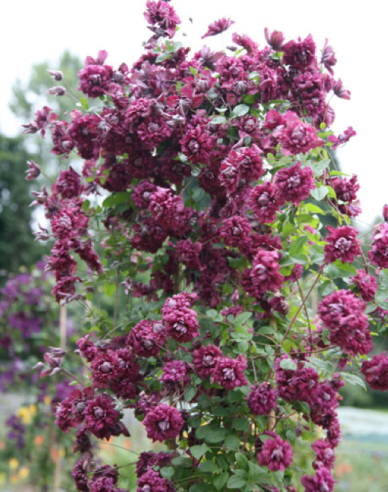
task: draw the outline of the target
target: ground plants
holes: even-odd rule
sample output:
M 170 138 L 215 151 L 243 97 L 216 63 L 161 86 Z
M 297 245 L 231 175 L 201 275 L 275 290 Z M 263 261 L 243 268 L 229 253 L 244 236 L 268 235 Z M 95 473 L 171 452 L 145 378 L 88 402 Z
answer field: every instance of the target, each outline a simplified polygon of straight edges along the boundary
M 86 492 L 120 491 L 120 469 L 95 462 L 92 441 L 130 433 L 121 421 L 123 410 L 132 408 L 152 441 L 165 443 L 165 450 L 158 453 L 143 451 L 135 462 L 138 492 L 249 490 L 327 492 L 333 491 L 332 468 L 341 434 L 336 411 L 340 398 L 338 391 L 345 383 L 362 384 L 360 369 L 373 388 L 388 389 L 388 360 L 385 352 L 368 360 L 374 332 L 386 336 L 388 268 L 388 226 L 385 222 L 375 228 L 371 250 L 365 255 L 357 229 L 350 223 L 360 212 L 357 176 L 346 176 L 336 168 L 333 151 L 356 134 L 351 127 L 338 137 L 329 129 L 336 115 L 328 100 L 351 98 L 340 79 L 334 78 L 335 53 L 327 42 L 319 54 L 312 36 L 287 42 L 281 32 L 264 30 L 267 46 L 261 48 L 246 35 L 234 34 L 231 50 L 214 52 L 206 46 L 194 54 L 175 38 L 180 21 L 171 3 L 147 1 L 145 16 L 153 35 L 145 45 L 145 54 L 130 67 L 123 63 L 116 70 L 107 63 L 108 53 L 100 51 L 96 57 L 88 56 L 79 76 L 79 90 L 84 93 L 73 111 L 62 119 L 46 105 L 24 131 L 52 137 L 54 154 L 61 157 L 57 182 L 36 192 L 36 204 L 42 205 L 51 228 L 41 228 L 39 239 L 55 239 L 48 263 L 57 280 L 53 292 L 59 303 L 81 302 L 85 309 L 85 334 L 78 342 L 80 361 L 86 367 L 72 383 L 75 390 L 56 407 L 56 423 L 65 432 L 76 430 L 75 450 L 81 454 L 72 472 L 78 490 Z M 229 18 L 211 23 L 203 38 L 223 33 L 234 24 Z M 52 89 L 60 98 L 73 95 L 60 72 L 50 72 L 61 85 Z M 310 441 L 314 459 L 300 467 L 298 455 Z M 113 316 L 98 307 L 101 295 L 114 299 Z M 66 164 L 73 154 L 84 161 L 79 172 Z M 39 165 L 30 165 L 31 175 L 39 175 Z

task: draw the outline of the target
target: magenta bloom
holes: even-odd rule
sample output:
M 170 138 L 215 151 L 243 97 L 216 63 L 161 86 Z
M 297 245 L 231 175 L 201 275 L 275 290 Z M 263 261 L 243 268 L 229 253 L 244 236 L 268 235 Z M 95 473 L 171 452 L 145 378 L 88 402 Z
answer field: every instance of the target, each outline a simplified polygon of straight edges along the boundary
M 335 481 L 334 481 L 330 472 L 327 468 L 322 467 L 317 471 L 315 476 L 303 475 L 301 479 L 302 484 L 305 488 L 305 492 L 332 492 L 334 487 Z
M 166 404 L 162 403 L 147 412 L 146 416 L 143 422 L 147 432 L 147 436 L 153 441 L 158 441 L 162 442 L 168 439 L 176 439 L 183 426 L 184 422 L 180 412 L 176 409 Z
M 87 57 L 84 68 L 78 74 L 80 79 L 80 83 L 78 89 L 91 98 L 95 98 L 103 95 L 109 91 L 110 86 L 113 81 L 112 78 L 113 72 L 112 67 L 104 65 L 104 62 L 108 55 L 104 50 L 100 51 L 96 60 L 90 57 Z
M 180 261 L 189 269 L 195 270 L 199 270 L 201 266 L 199 258 L 199 255 L 202 249 L 202 242 L 197 242 L 193 243 L 191 239 L 178 241 L 176 250 Z
M 328 41 L 326 38 L 324 46 L 322 51 L 321 62 L 324 66 L 330 73 L 332 76 L 334 72 L 333 72 L 332 68 L 337 62 L 335 55 L 335 53 L 332 47 L 328 45 Z
M 388 358 L 386 353 L 384 351 L 379 355 L 374 355 L 371 360 L 363 362 L 362 366 L 361 371 L 364 375 L 367 382 L 371 388 L 375 390 L 386 391 L 388 390 Z
M 233 388 L 247 385 L 248 383 L 243 372 L 247 367 L 247 362 L 244 356 L 240 355 L 235 359 L 231 359 L 227 357 L 217 357 L 215 367 L 212 373 L 211 383 L 216 382 L 224 388 L 230 390 L 235 389 Z
M 324 141 L 317 136 L 314 128 L 310 125 L 299 120 L 295 114 L 291 112 L 287 112 L 283 117 L 284 125 L 279 127 L 274 131 L 273 136 L 278 138 L 281 144 L 281 148 L 283 155 L 288 156 L 295 155 L 299 153 L 306 153 L 315 148 L 324 144 Z
M 333 88 L 334 93 L 337 97 L 349 100 L 350 98 L 350 91 L 346 90 L 343 86 L 341 79 L 338 79 Z
M 370 261 L 375 265 L 382 268 L 388 268 L 388 223 L 384 223 L 380 225 L 373 235 L 372 248 L 368 253 Z
M 208 163 L 210 160 L 210 152 L 214 149 L 216 142 L 216 137 L 205 130 L 202 125 L 197 125 L 194 129 L 188 130 L 180 142 L 182 146 L 182 151 L 187 157 L 190 162 L 194 164 L 203 163 Z
M 324 246 L 325 260 L 326 263 L 332 263 L 339 259 L 344 263 L 352 263 L 355 259 L 355 258 L 361 254 L 361 243 L 356 237 L 358 233 L 357 229 L 347 226 L 340 227 L 336 229 L 331 226 L 327 226 L 329 233 L 326 238 L 328 244 Z
M 278 171 L 275 175 L 274 183 L 277 187 L 282 197 L 286 200 L 291 202 L 296 206 L 298 206 L 300 202 L 309 197 L 310 193 L 310 190 L 315 188 L 315 183 L 312 169 L 308 166 L 301 168 L 300 162 L 288 168 L 284 168 Z
M 133 327 L 128 337 L 127 341 L 128 345 L 132 347 L 134 353 L 140 357 L 149 357 L 158 355 L 167 335 L 164 326 L 159 322 L 147 320 L 141 320 L 138 324 Z
M 230 19 L 222 18 L 222 19 L 215 21 L 208 26 L 208 30 L 205 35 L 202 36 L 202 39 L 210 36 L 214 36 L 223 32 L 227 30 L 231 25 L 235 23 L 235 22 Z
M 283 48 L 283 44 L 285 39 L 283 33 L 279 31 L 273 30 L 275 31 L 270 32 L 268 28 L 265 28 L 265 38 L 269 46 L 270 46 L 276 51 L 281 51 Z
M 159 473 L 154 470 L 149 466 L 147 470 L 138 480 L 137 485 L 138 485 L 137 492 L 168 492 L 169 488 L 166 479 L 162 478 Z
M 365 302 L 373 301 L 378 288 L 376 280 L 373 276 L 368 274 L 363 270 L 357 270 L 357 275 L 351 278 L 351 284 L 354 285 L 357 290 L 357 292 Z
M 164 383 L 168 385 L 173 385 L 181 383 L 185 381 L 187 373 L 187 368 L 186 364 L 182 361 L 174 361 L 168 362 L 162 367 L 163 373 L 160 379 Z
M 279 273 L 280 268 L 279 264 L 280 256 L 278 252 L 274 251 L 269 251 L 259 248 L 253 262 L 251 274 L 252 283 L 259 293 L 265 293 L 269 291 L 277 292 L 282 286 L 285 278 Z
M 312 37 L 310 33 L 307 38 L 302 42 L 299 37 L 298 42 L 296 42 L 293 40 L 290 41 L 284 45 L 283 44 L 282 50 L 284 51 L 283 62 L 286 65 L 290 65 L 295 68 L 304 69 L 311 65 L 315 59 L 315 52 L 316 46 Z
M 359 300 L 355 294 L 345 290 L 339 290 L 325 297 L 319 305 L 319 314 L 325 326 L 329 328 L 330 332 L 329 337 L 330 342 L 335 344 L 342 348 L 344 352 L 348 353 L 353 356 L 359 354 L 364 355 L 368 353 L 372 350 L 373 346 L 371 335 L 368 329 L 368 318 L 364 313 L 365 307 L 365 303 Z
M 193 362 L 195 370 L 201 379 L 205 379 L 212 374 L 218 357 L 222 356 L 222 352 L 217 346 L 211 345 L 202 346 L 197 350 L 193 350 Z
M 356 135 L 356 131 L 354 131 L 352 127 L 348 127 L 344 132 L 345 133 L 341 134 L 337 137 L 333 135 L 329 135 L 328 141 L 332 143 L 332 149 L 335 150 L 339 147 L 338 146 L 342 145 L 349 141 L 351 137 L 355 136 Z
M 166 326 L 166 330 L 167 334 L 177 341 L 180 342 L 188 342 L 198 335 L 198 331 L 199 325 L 197 319 L 197 313 L 193 310 L 187 307 L 190 303 L 181 296 L 186 293 L 182 293 L 179 295 L 173 296 L 173 298 L 168 298 L 162 310 L 162 318 Z
M 158 35 L 160 29 L 164 34 L 164 30 L 171 38 L 175 34 L 175 30 L 177 25 L 181 23 L 181 22 L 175 11 L 173 7 L 166 2 L 162 1 L 155 1 L 147 0 L 147 9 L 145 13 L 144 11 L 144 16 L 150 25 L 149 28 Z
M 117 431 L 118 423 L 119 425 L 120 413 L 114 407 L 114 400 L 110 397 L 106 395 L 101 395 L 89 401 L 84 413 L 87 430 L 100 439 L 107 438 L 107 439 L 113 435 L 118 435 Z
M 284 200 L 276 186 L 269 181 L 264 181 L 263 184 L 256 186 L 251 192 L 249 200 L 250 205 L 257 218 L 260 223 L 272 223 L 276 218 L 276 213 L 284 203 Z
M 220 234 L 224 241 L 227 246 L 239 247 L 243 243 L 248 242 L 249 236 L 251 233 L 251 226 L 246 218 L 236 215 L 225 220 L 221 225 L 219 230 Z
M 315 441 L 311 446 L 313 450 L 314 450 L 316 454 L 316 458 L 314 462 L 313 461 L 313 466 L 315 470 L 322 468 L 322 467 L 327 468 L 334 468 L 335 454 L 329 442 L 320 438 L 319 440 Z
M 297 363 L 297 369 L 295 370 L 281 368 L 280 364 L 282 359 L 287 360 L 288 356 L 284 355 L 275 361 L 276 380 L 279 396 L 286 401 L 304 401 L 311 403 L 312 401 L 311 396 L 316 390 L 318 386 L 319 375 L 313 368 L 307 367 L 306 368 L 302 362 Z
M 251 387 L 251 390 L 247 397 L 247 402 L 249 407 L 251 411 L 254 415 L 269 415 L 272 410 L 276 407 L 276 402 L 277 396 L 276 392 L 269 383 L 264 382 L 259 385 L 257 384 Z
M 272 471 L 277 471 L 279 470 L 283 471 L 290 466 L 293 456 L 292 447 L 289 442 L 282 440 L 277 434 L 275 438 L 266 439 L 266 440 L 257 456 L 258 462 L 260 466 L 266 466 Z

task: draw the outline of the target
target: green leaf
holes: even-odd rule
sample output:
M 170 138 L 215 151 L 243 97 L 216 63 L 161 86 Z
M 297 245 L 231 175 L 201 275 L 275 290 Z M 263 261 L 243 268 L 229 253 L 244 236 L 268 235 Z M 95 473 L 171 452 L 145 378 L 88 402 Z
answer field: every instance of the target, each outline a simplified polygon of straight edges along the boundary
M 205 441 L 211 444 L 218 443 L 224 440 L 226 432 L 226 430 L 222 428 L 214 429 L 209 428 L 209 426 L 203 426 L 196 430 L 196 436 L 200 439 L 205 439 Z
M 325 212 L 319 207 L 318 206 L 311 203 L 306 203 L 308 204 L 305 204 L 304 208 L 308 211 L 312 213 L 316 213 L 324 215 L 327 213 Z
M 360 386 L 366 390 L 366 387 L 364 382 L 361 377 L 357 376 L 357 375 L 344 372 L 340 372 L 341 377 L 348 383 L 353 385 L 357 385 Z
M 352 265 L 347 263 L 342 263 L 342 261 L 341 260 L 337 260 L 333 263 L 329 264 L 326 270 L 327 275 L 331 277 L 332 278 L 343 278 L 355 276 L 357 272 L 356 268 Z
M 116 291 L 116 284 L 114 283 L 104 283 L 103 287 L 105 294 L 107 297 L 111 297 Z
M 235 106 L 232 113 L 233 117 L 241 117 L 249 113 L 250 108 L 249 106 L 244 104 L 240 104 L 240 105 Z
M 302 253 L 304 245 L 307 243 L 308 239 L 306 236 L 303 236 L 298 238 L 294 241 L 291 244 L 289 251 L 290 256 L 294 256 L 296 254 Z
M 228 480 L 227 485 L 227 487 L 231 489 L 239 489 L 243 487 L 244 487 L 247 482 L 246 475 L 244 478 L 244 475 L 234 475 Z
M 184 394 L 184 398 L 186 402 L 190 402 L 195 396 L 197 392 L 197 390 L 196 388 L 192 386 L 189 386 L 185 389 Z
M 229 475 L 227 472 L 223 472 L 215 477 L 213 481 L 213 484 L 217 491 L 223 488 L 227 482 L 229 477 Z
M 87 198 L 82 204 L 82 210 L 86 212 L 87 211 L 88 211 L 90 204 L 90 202 Z
M 249 482 L 254 483 L 255 483 L 259 480 L 260 476 L 264 475 L 267 476 L 268 474 L 264 469 L 257 464 L 250 461 L 248 464 L 249 465 L 248 478 Z
M 206 444 L 203 444 L 199 445 L 195 445 L 190 448 L 190 451 L 193 457 L 197 459 L 200 459 L 209 449 L 207 445 Z
M 88 104 L 88 100 L 84 97 L 81 97 L 80 100 L 80 102 L 84 110 L 87 111 L 89 108 Z
M 200 465 L 199 469 L 201 472 L 210 473 L 219 472 L 220 470 L 220 469 L 217 465 L 217 464 L 212 461 L 205 461 Z
M 243 454 L 238 452 L 238 453 L 235 454 L 235 460 L 239 469 L 245 470 L 248 471 L 248 461 L 247 457 Z
M 321 161 L 316 163 L 310 163 L 311 166 L 313 170 L 315 178 L 316 177 L 320 177 L 323 173 L 329 166 L 330 165 L 330 161 L 329 159 L 325 159 Z
M 242 312 L 244 313 L 240 313 L 235 319 L 233 323 L 233 324 L 237 325 L 241 325 L 245 323 L 252 315 L 252 313 L 250 312 Z
M 379 278 L 379 288 L 384 290 L 388 291 L 388 269 L 383 269 L 380 271 Z
M 295 371 L 297 368 L 297 364 L 296 366 L 295 362 L 290 359 L 286 358 L 287 359 L 282 359 L 280 363 L 280 367 L 285 370 L 291 370 Z
M 289 222 L 285 222 L 282 229 L 282 235 L 283 237 L 287 237 L 288 236 L 296 231 L 296 227 L 292 224 Z
M 228 436 L 225 440 L 224 444 L 226 448 L 230 449 L 235 450 L 239 448 L 239 440 L 234 436 Z
M 174 467 L 168 466 L 170 467 L 163 467 L 160 469 L 160 473 L 163 478 L 168 479 L 172 478 L 173 474 L 174 476 L 175 471 Z
M 320 201 L 321 201 L 327 196 L 329 192 L 329 188 L 325 186 L 321 186 L 318 188 L 314 188 L 316 189 L 311 190 L 310 194 L 315 200 Z
M 180 456 L 172 459 L 171 463 L 177 467 L 190 468 L 191 468 L 192 464 L 192 462 L 190 458 Z
M 221 124 L 226 123 L 227 119 L 223 116 L 218 116 L 214 118 L 211 121 L 211 123 L 216 124 Z

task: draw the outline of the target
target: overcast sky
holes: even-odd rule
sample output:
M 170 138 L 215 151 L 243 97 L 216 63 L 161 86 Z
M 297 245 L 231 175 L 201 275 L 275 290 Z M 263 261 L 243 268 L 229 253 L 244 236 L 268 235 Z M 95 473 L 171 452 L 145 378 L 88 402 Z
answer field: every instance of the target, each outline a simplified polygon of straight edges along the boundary
M 361 221 L 371 222 L 381 214 L 382 206 L 388 202 L 388 159 L 384 143 L 388 140 L 386 118 L 388 113 L 386 49 L 387 39 L 387 20 L 377 0 L 366 2 L 359 0 L 328 0 L 321 2 L 310 0 L 274 0 L 265 2 L 256 0 L 196 0 L 192 2 L 185 0 L 173 0 L 172 4 L 183 22 L 179 36 L 186 32 L 186 41 L 195 51 L 203 45 L 199 38 L 206 32 L 209 23 L 222 17 L 231 17 L 236 23 L 224 34 L 225 46 L 230 41 L 232 32 L 245 33 L 264 46 L 264 28 L 282 30 L 287 40 L 306 37 L 310 32 L 317 43 L 317 48 L 321 49 L 326 37 L 335 50 L 338 62 L 335 68 L 335 76 L 341 79 L 352 96 L 350 101 L 337 99 L 331 101 L 336 113 L 336 120 L 332 128 L 338 134 L 351 125 L 358 133 L 338 154 L 344 172 L 358 174 L 361 187 L 359 194 L 363 211 Z M 16 135 L 22 122 L 16 121 L 8 109 L 12 85 L 17 78 L 28 80 L 31 65 L 46 60 L 51 60 L 53 69 L 60 54 L 67 49 L 83 58 L 96 55 L 101 48 L 109 52 L 108 63 L 116 67 L 123 61 L 130 65 L 142 52 L 141 42 L 150 36 L 143 15 L 146 0 L 112 0 L 108 2 L 99 0 L 67 0 L 63 2 L 48 0 L 20 0 L 16 2 L 1 2 L 2 25 L 0 31 L 0 41 L 2 49 L 0 88 L 0 131 L 8 135 Z M 222 49 L 221 36 L 202 40 L 213 49 Z

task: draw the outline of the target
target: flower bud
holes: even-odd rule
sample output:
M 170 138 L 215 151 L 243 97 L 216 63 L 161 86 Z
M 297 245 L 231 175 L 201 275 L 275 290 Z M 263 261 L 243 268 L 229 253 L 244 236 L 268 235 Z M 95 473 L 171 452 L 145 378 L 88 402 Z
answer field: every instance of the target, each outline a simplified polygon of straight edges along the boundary
M 32 233 L 36 236 L 35 240 L 39 240 L 44 241 L 48 240 L 50 236 L 48 230 L 39 225 L 38 224 L 40 231 L 39 231 Z
M 66 89 L 62 86 L 57 86 L 50 88 L 48 91 L 49 94 L 61 97 L 65 95 L 66 93 Z
M 388 206 L 386 203 L 383 207 L 383 217 L 385 222 L 388 222 Z
M 56 81 L 61 81 L 63 78 L 63 73 L 61 71 L 53 70 L 47 70 L 47 71 L 51 76 L 52 79 Z
M 40 175 L 41 171 L 40 167 L 33 161 L 27 161 L 27 164 L 28 168 L 26 171 L 26 179 L 29 180 L 33 180 L 37 178 Z
M 283 46 L 284 41 L 285 39 L 283 33 L 275 30 L 276 31 L 270 32 L 267 27 L 266 29 L 265 27 L 265 37 L 268 44 L 276 51 L 281 51 Z

